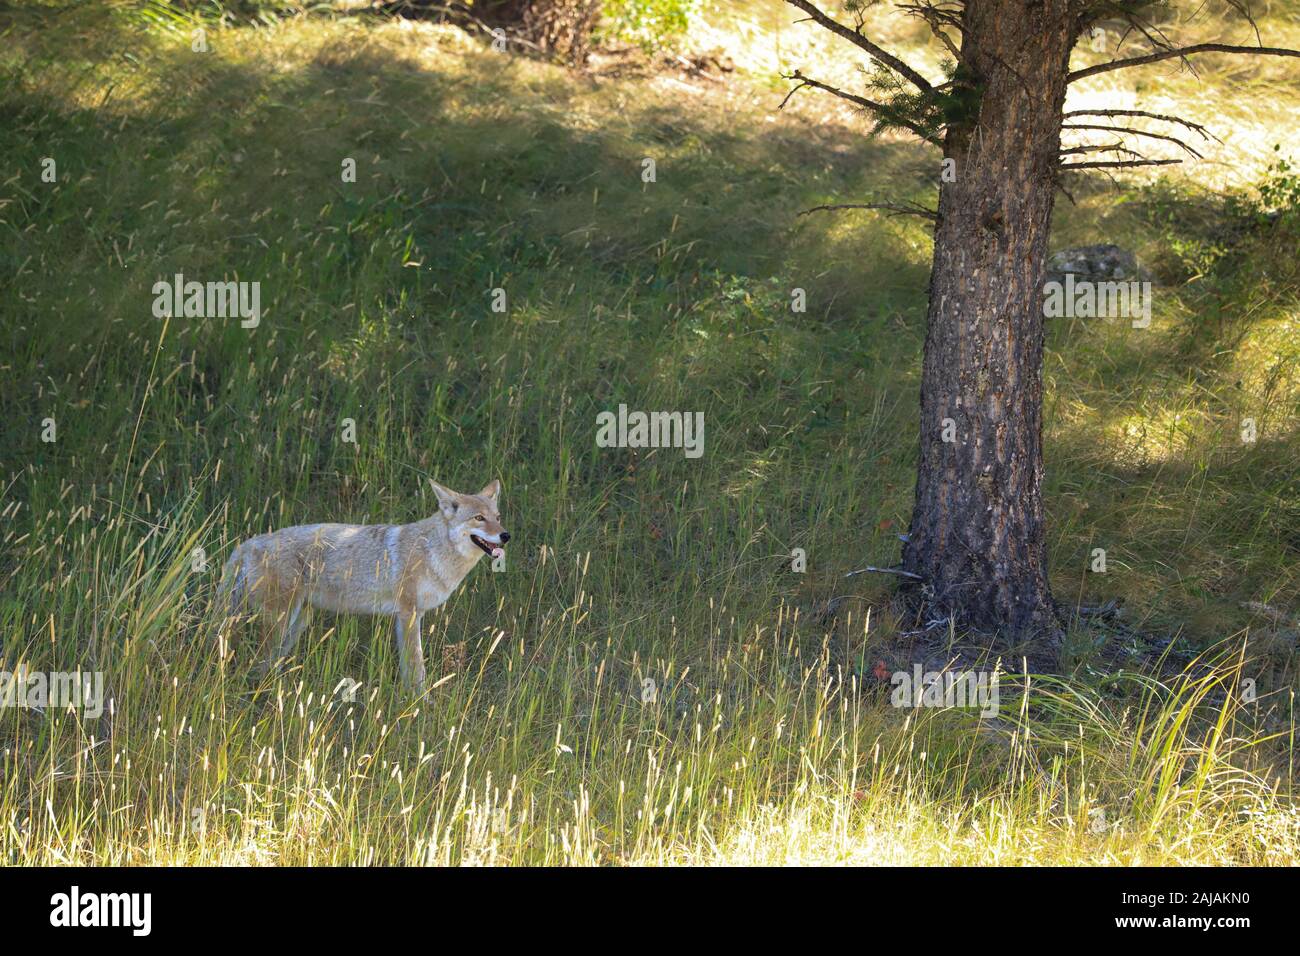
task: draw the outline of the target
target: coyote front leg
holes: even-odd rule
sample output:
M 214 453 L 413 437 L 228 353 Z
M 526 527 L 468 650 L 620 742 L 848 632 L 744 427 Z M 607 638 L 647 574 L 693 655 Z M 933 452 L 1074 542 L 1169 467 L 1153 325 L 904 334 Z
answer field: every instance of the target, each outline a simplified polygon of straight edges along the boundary
M 273 640 L 267 663 L 268 670 L 273 668 L 292 652 L 298 640 L 309 623 L 312 617 L 312 609 L 299 599 L 293 606 L 289 613 L 288 620 L 278 644 Z
M 311 618 L 311 612 L 299 594 L 291 594 L 286 596 L 267 599 L 260 612 L 262 633 L 262 660 L 255 666 L 255 673 L 262 676 L 271 672 L 294 646 Z
M 422 690 L 426 682 L 426 673 L 421 636 L 422 615 L 418 610 L 400 611 L 394 618 L 395 632 L 401 677 L 408 687 L 414 690 Z

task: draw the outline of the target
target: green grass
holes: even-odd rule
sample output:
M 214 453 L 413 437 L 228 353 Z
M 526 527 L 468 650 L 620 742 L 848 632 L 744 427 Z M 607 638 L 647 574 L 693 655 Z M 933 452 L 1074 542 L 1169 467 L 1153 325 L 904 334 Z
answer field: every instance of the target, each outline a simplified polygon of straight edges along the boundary
M 922 224 L 872 216 L 796 216 L 818 202 L 880 194 L 927 199 L 937 165 L 928 149 L 808 113 L 777 113 L 769 76 L 746 71 L 690 94 L 656 76 L 590 78 L 492 51 L 452 29 L 340 16 L 209 30 L 210 53 L 191 52 L 189 25 L 127 5 L 11 10 L 0 21 L 2 335 L 0 669 L 103 670 L 113 707 L 100 718 L 0 709 L 0 861 L 49 863 L 1296 862 L 1300 826 L 1292 796 L 1294 645 L 1240 605 L 1300 606 L 1295 217 L 1253 226 L 1194 180 L 1140 184 L 1125 196 L 1085 183 L 1058 215 L 1059 245 L 1112 238 L 1162 270 L 1153 328 L 1065 321 L 1048 329 L 1048 497 L 1054 587 L 1062 601 L 1124 600 L 1127 626 L 1171 641 L 1177 665 L 1159 670 L 1123 630 L 1076 631 L 1068 678 L 1010 676 L 997 722 L 941 711 L 898 712 L 868 672 L 879 658 L 907 667 L 910 644 L 887 609 L 890 581 L 845 572 L 894 562 L 910 508 L 929 243 Z M 400 692 L 386 624 L 319 615 L 281 678 L 251 678 L 252 634 L 223 632 L 209 605 L 220 564 L 239 539 L 289 523 L 418 520 L 434 506 L 424 474 L 464 491 L 501 476 L 512 551 L 504 574 L 480 567 L 426 628 L 436 688 L 418 702 Z M 233 321 L 152 318 L 152 283 L 179 271 L 192 278 L 259 280 L 264 317 L 253 331 Z M 594 416 L 618 405 L 705 413 L 706 455 L 597 449 Z M 1255 678 L 1264 702 L 1242 706 L 1235 687 Z M 1086 572 L 1092 548 L 1108 549 L 1108 574 Z M 362 682 L 355 704 L 338 698 L 345 677 Z M 1242 417 L 1257 419 L 1258 442 L 1237 438 Z M 56 158 L 58 184 L 40 182 L 42 158 Z M 807 550 L 807 574 L 790 571 L 791 549 Z M 807 313 L 789 310 L 792 289 L 807 290 Z M 506 289 L 508 312 L 489 309 L 491 289 Z M 657 183 L 641 182 L 642 158 L 656 159 Z M 346 157 L 357 160 L 357 183 L 339 178 Z M 340 440 L 345 418 L 356 421 L 357 445 Z M 659 700 L 640 703 L 647 676 Z

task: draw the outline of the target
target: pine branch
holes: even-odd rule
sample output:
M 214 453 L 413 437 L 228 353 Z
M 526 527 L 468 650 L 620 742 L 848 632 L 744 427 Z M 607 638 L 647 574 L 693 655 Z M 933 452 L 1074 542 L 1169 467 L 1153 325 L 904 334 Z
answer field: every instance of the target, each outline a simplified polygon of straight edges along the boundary
M 828 16 L 812 3 L 807 0 L 785 0 L 805 13 L 820 25 L 862 49 L 884 64 L 903 76 L 924 93 L 930 93 L 933 87 L 926 79 L 900 59 L 874 43 L 857 30 L 851 29 Z
M 1145 159 L 1144 155 L 1124 146 L 1121 141 L 1110 145 L 1084 145 L 1060 150 L 1060 156 L 1105 152 L 1112 152 L 1121 153 L 1138 158 Z
M 1081 79 L 1109 71 L 1143 65 L 1177 57 L 1185 57 L 1191 54 L 1207 52 L 1300 57 L 1300 51 L 1281 48 L 1241 46 L 1212 43 L 1205 43 L 1174 49 L 1163 50 L 1147 55 L 1112 61 L 1072 72 L 1067 75 L 1067 82 L 1074 82 Z
M 939 39 L 953 57 L 956 62 L 966 62 L 961 50 L 945 31 L 945 27 L 955 30 L 960 36 L 963 32 L 960 18 L 950 12 L 942 10 L 927 3 L 911 4 L 899 3 L 899 8 L 912 15 L 924 20 L 934 36 Z
M 896 108 L 839 89 L 806 76 L 800 70 L 782 78 L 798 81 L 799 85 L 790 91 L 777 109 L 783 108 L 793 95 L 806 86 L 825 91 L 855 104 L 874 113 L 888 123 L 903 126 L 926 141 L 941 147 L 942 143 L 935 135 L 899 113 Z
M 1200 124 L 1174 116 L 1139 110 L 1111 109 L 1083 109 L 1070 111 L 1063 114 L 1063 119 L 1085 116 L 1122 117 L 1135 117 L 1148 118 L 1160 121 L 1179 124 L 1196 132 L 1204 139 L 1213 139 L 1218 142 L 1223 143 L 1220 139 L 1207 131 L 1205 127 Z
M 863 209 L 887 211 L 894 215 L 903 214 L 920 216 L 935 222 L 939 222 L 939 216 L 937 212 L 915 203 L 908 203 L 903 204 L 889 203 L 870 203 L 862 204 L 852 203 L 820 205 L 801 212 L 798 216 L 804 216 L 819 211 L 833 211 L 847 209 Z
M 1083 124 L 1063 124 L 1061 128 L 1065 130 L 1091 130 L 1124 133 L 1156 139 L 1173 143 L 1198 159 L 1203 158 L 1201 154 L 1178 138 L 1163 134 L 1159 134 L 1138 129 L 1105 125 Z
M 1167 159 L 1153 160 L 1146 159 L 1142 160 L 1111 161 L 1061 164 L 1058 168 L 1062 170 L 1097 168 L 1123 168 L 1143 166 L 1154 166 L 1176 164 L 1183 163 L 1182 159 Z

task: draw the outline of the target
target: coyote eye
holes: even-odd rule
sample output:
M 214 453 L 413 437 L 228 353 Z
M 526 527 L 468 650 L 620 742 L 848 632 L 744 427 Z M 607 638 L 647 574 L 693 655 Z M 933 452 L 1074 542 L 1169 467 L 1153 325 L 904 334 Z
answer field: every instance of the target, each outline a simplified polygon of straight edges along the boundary
M 482 522 L 486 520 L 482 514 L 479 514 L 474 517 L 474 521 Z

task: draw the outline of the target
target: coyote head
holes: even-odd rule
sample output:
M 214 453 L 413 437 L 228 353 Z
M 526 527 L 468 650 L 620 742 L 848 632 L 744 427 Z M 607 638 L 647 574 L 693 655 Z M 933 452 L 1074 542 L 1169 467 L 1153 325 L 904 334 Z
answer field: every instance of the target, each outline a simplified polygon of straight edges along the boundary
M 504 546 L 511 538 L 500 522 L 498 503 L 501 485 L 499 480 L 494 480 L 475 495 L 461 494 L 430 480 L 439 503 L 440 510 L 447 522 L 449 543 L 459 553 L 468 557 L 477 555 L 480 550 L 491 557 L 504 555 Z

